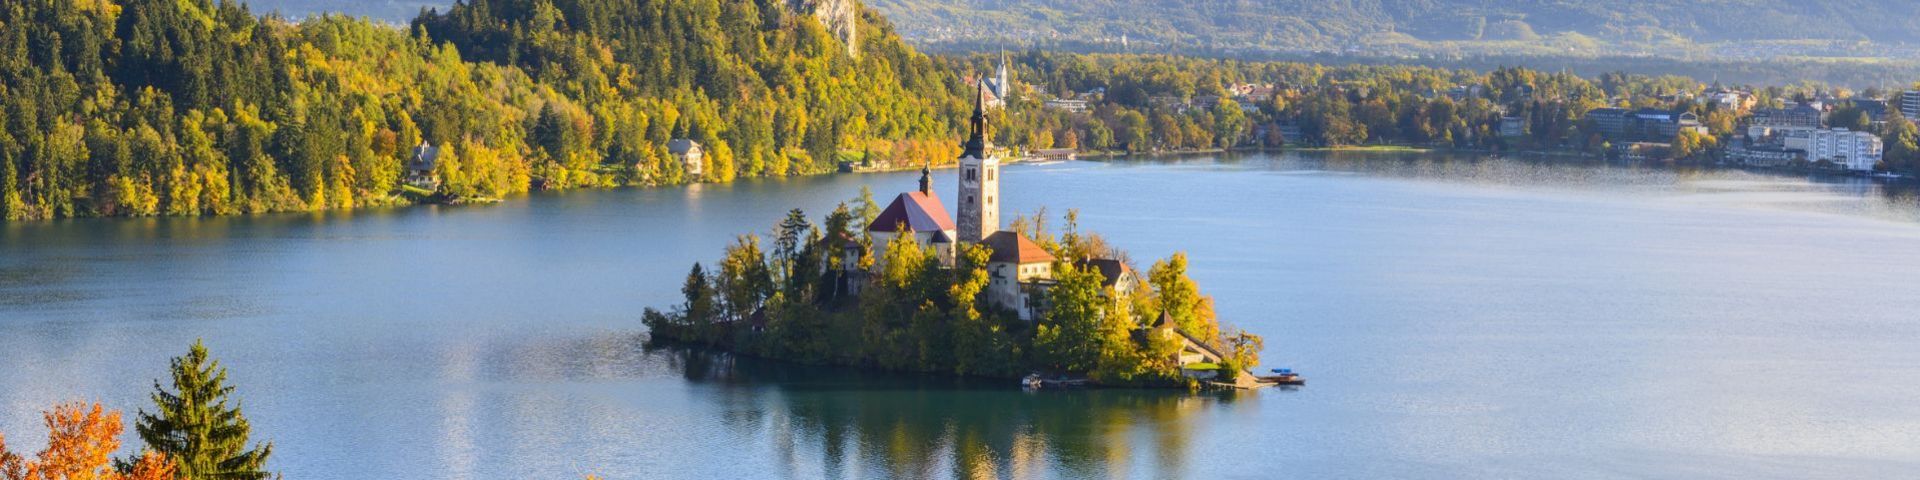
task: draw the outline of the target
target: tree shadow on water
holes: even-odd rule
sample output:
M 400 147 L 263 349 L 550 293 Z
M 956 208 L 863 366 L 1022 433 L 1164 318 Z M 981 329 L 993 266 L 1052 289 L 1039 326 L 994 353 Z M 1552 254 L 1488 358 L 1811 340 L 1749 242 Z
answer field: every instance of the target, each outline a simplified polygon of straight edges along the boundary
M 654 345 L 647 348 L 694 386 L 712 389 L 727 426 L 739 436 L 769 440 L 778 454 L 783 477 L 974 478 L 1187 478 L 1189 464 L 1205 453 L 1193 451 L 1193 439 L 1205 432 L 1207 419 L 1237 408 L 1251 408 L 1258 395 L 1132 389 L 1087 389 L 1022 391 L 1013 380 L 898 373 L 793 364 L 688 347 Z

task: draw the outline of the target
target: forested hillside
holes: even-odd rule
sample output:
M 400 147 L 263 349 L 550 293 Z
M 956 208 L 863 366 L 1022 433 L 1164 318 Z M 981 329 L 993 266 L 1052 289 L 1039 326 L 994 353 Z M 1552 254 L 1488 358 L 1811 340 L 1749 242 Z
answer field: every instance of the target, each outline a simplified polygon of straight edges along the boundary
M 497 197 L 534 188 L 670 183 L 688 180 L 663 146 L 671 138 L 695 138 L 707 146 L 706 179 L 723 182 L 740 175 L 782 175 L 830 170 L 842 148 L 884 156 L 951 158 L 951 115 L 965 106 L 958 80 L 904 45 L 870 12 L 860 12 L 858 58 L 817 20 L 779 1 L 730 0 L 613 2 L 588 0 L 478 2 L 419 19 L 414 29 L 334 16 L 316 16 L 294 23 L 231 3 L 206 0 L 21 0 L 0 9 L 0 217 L 11 220 L 84 216 L 192 215 L 342 208 L 418 201 L 399 184 L 413 146 L 423 141 L 442 147 L 435 173 L 443 182 L 434 196 L 456 199 Z

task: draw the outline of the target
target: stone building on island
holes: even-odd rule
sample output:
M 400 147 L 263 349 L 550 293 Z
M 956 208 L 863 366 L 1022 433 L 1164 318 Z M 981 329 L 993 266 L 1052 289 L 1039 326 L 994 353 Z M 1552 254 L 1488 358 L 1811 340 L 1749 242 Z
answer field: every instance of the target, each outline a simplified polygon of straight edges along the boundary
M 999 231 L 991 234 L 983 242 L 992 252 L 988 261 L 989 283 L 987 290 L 990 301 L 1018 312 L 1021 320 L 1033 320 L 1039 316 L 1040 310 L 1033 300 L 1034 294 L 1054 285 L 1052 265 L 1056 258 L 1030 239 L 1015 232 Z
M 963 152 L 957 163 L 957 215 L 949 217 L 948 210 L 933 188 L 930 168 L 923 168 L 917 190 L 897 195 L 866 228 L 874 249 L 882 249 L 900 235 L 910 235 L 919 246 L 936 252 L 942 266 L 951 268 L 955 264 L 957 247 L 964 244 L 982 244 L 991 250 L 988 268 L 991 278 L 986 296 L 992 304 L 1017 313 L 1022 320 L 1034 320 L 1041 311 L 1034 303 L 1035 294 L 1053 285 L 1053 256 L 1031 239 L 1016 232 L 1000 230 L 999 187 L 1001 160 L 995 155 L 987 134 L 986 113 L 989 99 L 986 85 L 978 88 L 968 139 L 962 144 Z M 851 272 L 858 269 L 859 248 L 848 248 L 850 258 L 839 261 L 840 268 Z M 876 259 L 884 252 L 876 251 Z
M 876 249 L 883 248 L 897 236 L 910 235 L 919 246 L 934 250 L 941 260 L 942 265 L 951 267 L 954 261 L 955 241 L 958 236 L 955 224 L 942 202 L 932 189 L 931 173 L 930 168 L 923 168 L 918 190 L 899 194 L 867 227 Z
M 974 111 L 969 123 L 970 134 L 956 163 L 957 208 L 953 217 L 935 190 L 930 166 L 922 168 L 917 189 L 896 195 L 866 227 L 864 240 L 853 234 L 843 238 L 844 256 L 833 262 L 841 273 L 838 291 L 857 296 L 882 266 L 885 248 L 902 238 L 909 238 L 921 248 L 935 252 L 942 268 L 955 268 L 959 250 L 966 245 L 981 245 L 989 250 L 986 267 L 989 279 L 981 298 L 993 308 L 1016 314 L 1021 321 L 1038 321 L 1050 313 L 1045 293 L 1057 284 L 1055 266 L 1068 265 L 1077 271 L 1099 272 L 1105 293 L 1121 295 L 1148 287 L 1140 274 L 1122 260 L 1106 258 L 1059 258 L 1031 238 L 1017 231 L 1001 230 L 1000 213 L 1001 162 L 988 138 L 986 116 L 990 98 L 985 84 L 978 85 Z M 1230 356 L 1221 349 L 1178 328 L 1168 312 L 1161 312 L 1157 321 L 1135 326 L 1133 340 L 1142 343 L 1170 342 L 1178 347 L 1169 354 L 1185 376 L 1202 379 L 1220 379 L 1242 384 L 1251 383 L 1252 375 L 1243 371 L 1221 375 L 1218 364 Z M 861 265 L 870 248 L 874 265 Z

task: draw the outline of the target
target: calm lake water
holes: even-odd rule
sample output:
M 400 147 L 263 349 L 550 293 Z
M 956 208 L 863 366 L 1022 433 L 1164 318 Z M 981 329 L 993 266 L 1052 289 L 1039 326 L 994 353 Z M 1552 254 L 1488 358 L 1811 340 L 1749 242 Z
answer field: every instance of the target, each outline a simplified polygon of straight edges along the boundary
M 272 466 L 292 478 L 565 478 L 593 472 L 612 478 L 1645 478 L 1886 478 L 1920 473 L 1920 206 L 1915 194 L 1860 180 L 1816 180 L 1732 171 L 1684 171 L 1414 154 L 1286 155 L 1016 166 L 1007 169 L 1003 193 L 1009 210 L 1080 208 L 1082 227 L 1101 232 L 1143 264 L 1182 249 L 1224 319 L 1266 337 L 1268 365 L 1294 367 L 1311 379 L 1305 388 L 1223 396 L 1119 390 L 1021 393 L 1008 382 L 965 381 L 802 367 L 642 346 L 641 308 L 669 306 L 690 263 L 712 260 L 735 233 L 770 230 L 786 209 L 799 206 L 816 216 L 869 184 L 882 199 L 914 187 L 914 173 L 837 176 L 721 185 L 537 195 L 484 207 L 438 207 L 244 218 L 99 220 L 0 225 L 0 429 L 16 449 L 36 451 L 44 442 L 37 412 L 61 400 L 97 400 L 132 413 L 173 356 L 201 337 L 229 368 L 257 437 L 275 442 Z M 938 172 L 942 194 L 950 196 L 951 172 Z

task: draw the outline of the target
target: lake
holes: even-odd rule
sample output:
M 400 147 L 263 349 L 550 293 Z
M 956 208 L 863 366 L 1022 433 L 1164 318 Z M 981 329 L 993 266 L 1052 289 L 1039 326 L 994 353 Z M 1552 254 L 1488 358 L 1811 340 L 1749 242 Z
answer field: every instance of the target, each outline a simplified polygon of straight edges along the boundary
M 1101 233 L 1143 265 L 1181 250 L 1225 321 L 1266 337 L 1266 366 L 1292 367 L 1309 377 L 1305 388 L 1232 394 L 1107 390 L 1023 393 L 1009 381 L 966 380 L 804 367 L 643 345 L 642 307 L 669 307 L 691 262 L 711 262 L 738 232 L 768 232 L 790 207 L 818 216 L 870 185 L 881 201 L 914 187 L 917 172 L 844 175 L 718 185 L 537 194 L 494 205 L 194 219 L 99 219 L 0 225 L 0 428 L 16 450 L 37 451 L 45 442 L 38 412 L 61 400 L 97 400 L 133 415 L 171 358 L 201 337 L 229 370 L 257 438 L 275 443 L 270 467 L 298 479 L 473 478 L 975 478 L 1884 478 L 1920 472 L 1920 203 L 1914 190 L 1867 181 L 1426 154 L 1286 154 L 1012 166 L 1003 176 L 1006 213 L 1079 208 L 1081 227 Z M 941 195 L 952 197 L 952 172 L 935 172 Z

